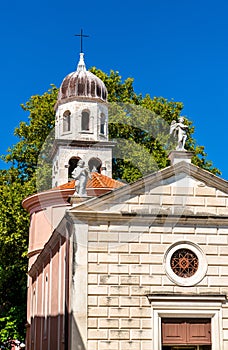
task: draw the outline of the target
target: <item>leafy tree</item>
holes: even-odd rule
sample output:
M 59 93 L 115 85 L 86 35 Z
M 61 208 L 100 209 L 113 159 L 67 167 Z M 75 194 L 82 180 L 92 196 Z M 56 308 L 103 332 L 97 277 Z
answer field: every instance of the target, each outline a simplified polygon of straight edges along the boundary
M 10 169 L 0 171 L 0 194 L 1 198 L 0 205 L 0 313 L 0 340 L 4 341 L 9 337 L 16 339 L 23 339 L 24 335 L 26 319 L 26 294 L 27 250 L 29 226 L 29 214 L 23 209 L 21 204 L 22 200 L 36 191 L 36 166 L 42 145 L 54 124 L 54 106 L 57 96 L 58 89 L 53 86 L 50 90 L 41 96 L 37 95 L 31 97 L 29 101 L 22 107 L 24 111 L 29 112 L 29 123 L 21 122 L 19 127 L 15 129 L 15 135 L 19 137 L 19 142 L 14 146 L 8 149 L 8 154 L 4 157 L 5 161 L 11 163 Z
M 58 90 L 54 85 L 53 87 L 42 95 L 35 95 L 30 98 L 29 101 L 21 105 L 21 106 L 24 111 L 29 113 L 29 123 L 21 122 L 19 127 L 15 128 L 14 136 L 15 135 L 21 140 L 15 145 L 8 149 L 8 153 L 5 157 L 5 162 L 11 162 L 13 166 L 17 168 L 20 178 L 25 181 L 30 179 L 34 176 L 40 151 L 46 138 L 49 134 L 55 123 L 54 112 L 54 106 L 56 102 Z
M 165 167 L 169 165 L 168 155 L 169 151 L 173 149 L 174 144 L 168 136 L 169 132 L 169 126 L 172 120 L 177 120 L 183 109 L 183 102 L 169 101 L 163 97 L 152 97 L 148 94 L 144 97 L 140 94 L 136 94 L 133 87 L 133 78 L 127 78 L 123 83 L 118 72 L 111 71 L 109 75 L 94 67 L 90 71 L 103 80 L 108 90 L 108 101 L 115 104 L 109 108 L 109 137 L 115 139 L 128 140 L 124 146 L 122 141 L 114 159 L 113 170 L 113 177 L 124 179 L 129 183 L 148 173 Z M 194 152 L 192 163 L 218 175 L 222 173 L 216 168 L 212 166 L 212 162 L 207 160 L 207 155 L 204 150 L 204 146 L 197 145 L 193 137 L 194 129 L 192 122 L 186 119 L 189 128 L 187 134 L 186 148 L 190 151 Z M 138 107 L 130 107 L 130 103 Z
M 25 326 L 26 279 L 27 261 L 27 239 L 28 235 L 27 231 L 29 226 L 29 217 L 22 208 L 21 203 L 23 199 L 34 191 L 34 186 L 29 182 L 24 182 L 19 179 L 19 174 L 16 168 L 11 167 L 9 170 L 0 172 L 0 195 L 1 199 L 0 204 L 0 306 L 0 339 L 5 341 L 9 337 L 16 339 L 23 335 Z
M 0 209 L 0 340 L 4 341 L 8 337 L 24 337 L 24 325 L 26 321 L 26 277 L 27 263 L 26 258 L 29 227 L 29 216 L 23 209 L 21 205 L 22 200 L 37 190 L 37 175 L 36 171 L 38 160 L 42 162 L 42 168 L 46 176 L 39 178 L 43 179 L 50 178 L 50 169 L 46 163 L 47 148 L 42 152 L 42 145 L 54 126 L 55 117 L 54 111 L 58 90 L 54 85 L 42 95 L 33 95 L 28 102 L 22 105 L 23 110 L 30 115 L 28 122 L 22 122 L 15 130 L 15 135 L 20 139 L 15 145 L 8 149 L 8 154 L 2 158 L 11 165 L 10 169 L 0 171 L 0 192 L 1 196 Z M 144 97 L 134 91 L 132 77 L 122 81 L 118 72 L 111 71 L 109 75 L 93 67 L 91 71 L 103 80 L 108 90 L 108 100 L 113 103 L 110 107 L 110 119 L 109 132 L 110 138 L 118 140 L 118 147 L 115 152 L 113 168 L 115 177 L 131 182 L 147 173 L 164 167 L 168 165 L 167 154 L 172 144 L 168 134 L 169 125 L 173 119 L 177 120 L 184 106 L 181 102 L 169 101 L 162 97 L 151 98 L 148 94 Z M 207 161 L 203 146 L 197 146 L 193 137 L 194 127 L 188 120 L 189 128 L 188 133 L 187 148 L 194 151 L 193 163 L 215 174 L 220 174 L 219 170 L 213 167 L 211 162 Z M 45 180 L 38 184 L 40 188 L 44 190 Z

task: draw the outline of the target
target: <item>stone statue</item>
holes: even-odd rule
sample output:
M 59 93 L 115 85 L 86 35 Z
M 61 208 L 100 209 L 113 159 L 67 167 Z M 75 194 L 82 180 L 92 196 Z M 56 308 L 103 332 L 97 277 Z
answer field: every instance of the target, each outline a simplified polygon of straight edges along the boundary
M 171 123 L 170 128 L 170 134 L 174 134 L 174 136 L 177 136 L 178 140 L 178 144 L 176 148 L 176 150 L 180 151 L 184 151 L 186 149 L 184 148 L 187 137 L 186 130 L 187 132 L 188 126 L 184 124 L 184 117 L 179 117 L 177 123 L 174 119 Z
M 86 166 L 85 168 L 85 162 L 81 159 L 80 159 L 77 164 L 77 166 L 73 171 L 72 173 L 72 177 L 76 180 L 75 183 L 75 191 L 74 196 L 86 197 L 87 196 L 86 191 L 86 186 L 88 178 L 92 179 L 91 178 L 91 175 L 89 170 Z

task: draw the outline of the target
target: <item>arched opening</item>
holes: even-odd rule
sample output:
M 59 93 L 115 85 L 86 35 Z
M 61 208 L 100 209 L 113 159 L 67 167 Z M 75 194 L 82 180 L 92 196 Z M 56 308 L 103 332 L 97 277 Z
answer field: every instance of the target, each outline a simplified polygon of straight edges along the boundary
M 100 119 L 100 134 L 105 135 L 105 116 L 102 112 Z
M 94 172 L 101 173 L 101 169 L 102 163 L 100 159 L 98 158 L 92 157 L 94 158 L 91 158 L 88 162 L 88 164 L 90 172 Z
M 63 117 L 63 132 L 67 132 L 71 130 L 71 112 L 68 110 L 64 112 Z
M 82 111 L 81 122 L 81 130 L 84 131 L 88 131 L 89 129 L 89 112 L 87 111 Z
M 78 162 L 81 158 L 79 157 L 75 157 L 77 156 L 70 158 L 69 162 L 68 163 L 68 181 L 69 181 L 73 180 L 72 175 L 71 175 L 73 171 L 77 166 Z

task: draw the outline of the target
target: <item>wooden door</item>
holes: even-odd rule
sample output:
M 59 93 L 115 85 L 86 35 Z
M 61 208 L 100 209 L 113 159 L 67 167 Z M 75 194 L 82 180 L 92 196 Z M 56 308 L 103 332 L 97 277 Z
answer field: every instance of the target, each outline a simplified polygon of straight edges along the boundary
M 211 344 L 211 319 L 174 319 L 168 318 L 166 319 L 162 319 L 162 344 L 166 345 L 207 345 Z

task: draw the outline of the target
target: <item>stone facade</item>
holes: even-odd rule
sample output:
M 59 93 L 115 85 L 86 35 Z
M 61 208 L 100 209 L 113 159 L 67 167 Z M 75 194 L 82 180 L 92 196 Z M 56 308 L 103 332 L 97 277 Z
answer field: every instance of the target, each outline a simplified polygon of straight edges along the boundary
M 53 300 L 48 313 L 45 309 L 34 312 L 34 321 L 36 313 L 41 315 L 41 324 L 35 320 L 35 328 L 44 330 L 45 321 L 51 335 L 55 329 L 61 330 L 61 337 L 57 331 L 55 340 L 47 337 L 50 345 L 34 346 L 30 349 L 53 349 L 120 350 L 126 349 L 143 350 L 161 350 L 161 322 L 164 317 L 189 318 L 206 318 L 211 320 L 211 350 L 228 350 L 228 307 L 227 303 L 228 283 L 228 186 L 227 182 L 191 164 L 181 162 L 99 198 L 90 199 L 67 210 L 65 216 L 30 269 L 31 291 L 36 284 L 37 296 L 44 294 L 46 269 L 50 268 L 51 280 L 46 297 Z M 181 247 L 195 252 L 198 260 L 198 270 L 192 277 L 182 278 L 175 275 L 170 268 L 170 254 Z M 55 326 L 51 316 L 57 317 Z M 44 264 L 46 258 L 49 262 Z
M 156 186 L 147 179 L 148 183 L 141 181 L 147 191 L 140 193 L 140 186 L 134 184 L 132 190 L 128 189 L 128 195 L 124 194 L 125 201 L 116 194 L 110 199 L 101 204 L 102 211 L 108 208 L 108 213 L 103 214 L 101 218 L 89 224 L 88 235 L 88 349 L 161 349 L 154 344 L 160 342 L 153 331 L 153 295 L 169 295 L 168 305 L 161 296 L 160 305 L 167 313 L 174 303 L 173 297 L 177 296 L 176 308 L 181 316 L 197 315 L 201 313 L 207 315 L 208 308 L 217 310 L 218 305 L 213 303 L 219 303 L 222 328 L 221 343 L 212 345 L 212 349 L 220 349 L 223 343 L 224 348 L 228 348 L 227 329 L 227 306 L 223 302 L 228 290 L 228 251 L 227 247 L 228 239 L 227 215 L 228 211 L 227 194 L 219 189 L 206 185 L 204 176 L 204 183 L 198 175 L 195 179 L 190 173 L 200 169 L 182 163 L 189 174 L 176 170 L 176 174 L 166 179 L 165 170 L 162 175 L 162 185 L 155 180 Z M 205 274 L 199 282 L 186 287 L 178 284 L 171 280 L 167 274 L 165 264 L 165 257 L 167 250 L 174 244 L 195 244 L 203 253 L 207 266 Z M 180 300 L 186 295 L 192 298 L 189 304 L 190 313 L 185 312 L 188 302 L 184 298 L 184 303 Z M 195 296 L 200 296 L 200 306 L 204 301 L 208 305 L 198 313 L 199 301 Z M 155 306 L 159 303 L 160 298 L 156 297 Z M 120 219 L 119 209 L 122 215 Z M 123 189 L 119 192 L 127 191 Z M 202 176 L 204 172 L 200 171 Z

